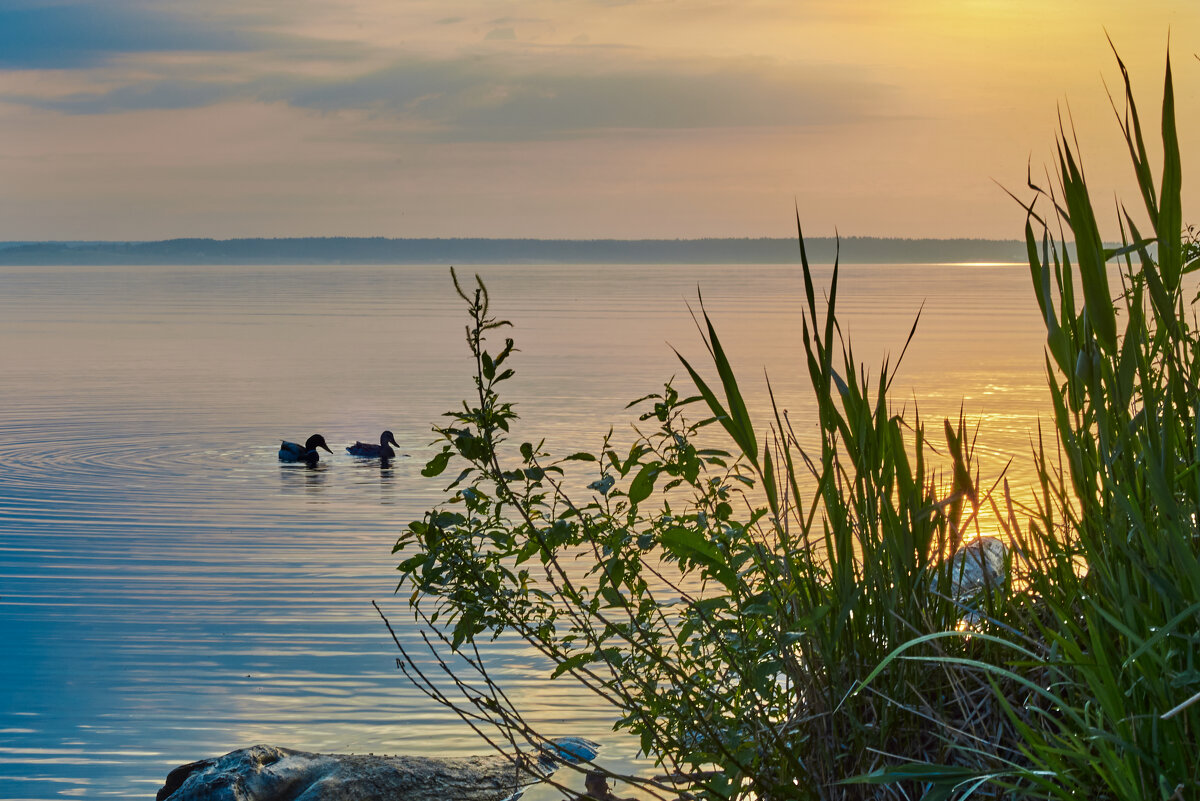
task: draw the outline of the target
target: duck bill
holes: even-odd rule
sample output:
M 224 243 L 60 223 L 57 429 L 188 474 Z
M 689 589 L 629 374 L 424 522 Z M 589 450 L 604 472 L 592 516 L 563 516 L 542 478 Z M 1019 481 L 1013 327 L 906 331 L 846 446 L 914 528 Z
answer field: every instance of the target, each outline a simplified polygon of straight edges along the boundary
M 325 450 L 332 455 L 332 451 L 327 445 L 323 444 L 319 444 L 317 447 Z

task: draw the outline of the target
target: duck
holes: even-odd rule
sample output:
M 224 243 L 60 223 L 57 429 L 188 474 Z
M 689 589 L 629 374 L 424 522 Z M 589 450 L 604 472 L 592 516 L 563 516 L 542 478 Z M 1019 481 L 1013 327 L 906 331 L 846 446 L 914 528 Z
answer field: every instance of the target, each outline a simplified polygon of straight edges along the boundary
M 308 438 L 303 445 L 287 441 L 282 441 L 278 456 L 279 460 L 283 462 L 305 462 L 311 465 L 319 461 L 318 447 L 332 454 L 332 451 L 321 434 L 314 434 Z
M 393 458 L 396 454 L 389 444 L 399 446 L 390 430 L 384 430 L 380 436 L 378 445 L 357 441 L 345 449 L 352 455 L 362 457 L 388 459 Z

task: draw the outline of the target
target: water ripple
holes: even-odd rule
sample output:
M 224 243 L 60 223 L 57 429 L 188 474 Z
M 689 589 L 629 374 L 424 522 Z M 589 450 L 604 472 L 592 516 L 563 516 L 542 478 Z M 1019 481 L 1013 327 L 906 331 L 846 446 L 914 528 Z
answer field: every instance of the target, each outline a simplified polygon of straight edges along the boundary
M 393 544 L 401 527 L 435 502 L 443 485 L 420 478 L 434 422 L 471 389 L 463 348 L 461 311 L 443 267 L 212 267 L 0 268 L 0 335 L 9 345 L 0 355 L 0 664 L 0 796 L 40 799 L 71 797 L 146 798 L 177 764 L 259 742 L 323 751 L 466 754 L 483 748 L 473 731 L 409 686 L 395 666 L 396 650 L 370 602 L 380 600 L 404 645 L 437 674 L 395 583 Z M 541 266 L 481 267 L 497 309 L 515 322 L 520 352 L 511 391 L 525 422 L 565 453 L 595 446 L 612 425 L 627 434 L 627 400 L 655 390 L 680 367 L 666 341 L 689 353 L 703 352 L 684 301 L 700 285 L 732 359 L 746 368 L 746 400 L 757 411 L 766 407 L 765 383 L 752 378 L 765 365 L 801 436 L 811 433 L 812 394 L 804 382 L 798 321 L 802 298 L 797 270 L 788 267 L 686 266 L 571 268 Z M 924 298 L 930 299 L 901 377 L 919 391 L 923 414 L 955 413 L 964 394 L 991 416 L 981 437 L 992 459 L 1026 449 L 1028 424 L 1044 408 L 1041 351 L 1045 335 L 1027 301 L 1024 270 L 973 268 L 969 287 L 951 267 L 847 268 L 840 296 L 857 354 L 871 365 L 902 343 Z M 607 704 L 562 682 L 546 684 L 547 665 L 514 640 L 503 638 L 483 649 L 487 663 L 526 713 L 551 735 L 582 735 L 604 743 L 602 761 L 622 771 L 646 768 L 635 743 L 611 732 L 614 714 Z M 406 458 L 385 466 L 345 455 L 345 442 L 376 437 L 383 427 L 396 431 Z M 314 468 L 276 461 L 279 438 L 300 439 L 321 431 L 335 450 Z

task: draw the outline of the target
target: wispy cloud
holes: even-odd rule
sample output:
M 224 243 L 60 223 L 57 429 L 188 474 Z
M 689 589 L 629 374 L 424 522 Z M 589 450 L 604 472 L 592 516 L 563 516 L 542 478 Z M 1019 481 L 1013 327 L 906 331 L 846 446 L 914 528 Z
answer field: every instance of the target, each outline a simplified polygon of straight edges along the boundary
M 188 51 L 222 52 L 254 50 L 272 46 L 279 38 L 275 36 L 116 2 L 92 3 L 36 4 L 9 1 L 0 3 L 0 69 L 76 69 L 93 67 L 116 57 L 133 53 Z
M 1120 32 L 1127 63 L 1159 64 L 1165 29 L 1200 25 L 1200 8 L 1165 0 L 1095 0 L 1086 15 L 1065 0 L 955 3 L 927 0 L 452 0 L 0 0 L 0 206 L 11 237 L 43 235 L 81 238 L 143 232 L 392 231 L 400 207 L 408 230 L 453 235 L 464 230 L 579 235 L 753 230 L 796 198 L 827 220 L 882 234 L 928 218 L 912 230 L 997 231 L 1010 208 L 976 203 L 1016 162 L 1022 170 L 1063 92 L 1074 100 L 1099 93 L 1095 70 L 1111 61 L 1100 23 Z M 1074 101 L 1076 122 L 1102 130 L 1112 111 L 1101 101 L 1099 114 Z M 1051 51 L 1027 34 L 1034 30 L 1070 30 Z M 1061 26 L 1070 14 L 1096 23 Z M 1190 74 L 1176 73 L 1181 92 Z M 1181 130 L 1191 112 L 1180 106 Z
M 54 97 L 8 96 L 9 101 L 71 114 L 95 114 L 199 106 L 236 101 L 278 102 L 321 112 L 360 110 L 394 118 L 444 138 L 459 141 L 501 141 L 573 137 L 599 130 L 709 128 L 826 125 L 884 115 L 891 89 L 865 74 L 828 74 L 819 68 L 740 60 L 706 63 L 620 60 L 558 56 L 515 63 L 495 55 L 443 60 L 406 58 L 360 75 L 335 79 L 277 72 L 236 81 L 223 72 L 206 78 L 194 67 L 105 89 Z
M 474 27 L 478 40 L 442 56 L 392 47 L 314 38 L 324 32 L 310 28 L 308 37 L 298 35 L 286 14 L 213 0 L 207 7 L 185 2 L 165 9 L 136 0 L 50 4 L 33 0 L 0 0 L 0 72 L 64 71 L 79 75 L 73 90 L 48 92 L 37 81 L 7 81 L 0 101 L 72 115 L 97 115 L 204 107 L 236 102 L 280 103 L 317 112 L 359 111 L 397 122 L 397 129 L 452 141 L 506 141 L 572 138 L 598 131 L 824 125 L 886 115 L 892 90 L 864 70 L 766 59 L 669 57 L 645 47 L 587 44 L 587 36 L 571 34 L 575 44 L 547 45 L 518 40 L 517 25 L 552 25 L 544 16 L 515 14 L 485 17 Z M 425 24 L 440 29 L 463 24 L 467 17 L 430 14 Z

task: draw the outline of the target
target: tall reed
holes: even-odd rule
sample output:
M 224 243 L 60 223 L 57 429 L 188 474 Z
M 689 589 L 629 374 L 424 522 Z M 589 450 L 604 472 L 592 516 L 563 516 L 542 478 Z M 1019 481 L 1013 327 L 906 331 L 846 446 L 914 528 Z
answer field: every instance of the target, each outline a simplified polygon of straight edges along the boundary
M 1124 109 L 1118 113 L 1146 215 L 1140 226 L 1130 210 L 1119 207 L 1121 248 L 1105 247 L 1078 155 L 1065 129 L 1058 141 L 1057 188 L 1031 185 L 1036 201 L 1027 205 L 1026 239 L 1033 287 L 1047 330 L 1046 368 L 1054 411 L 1055 440 L 1049 450 L 1041 440 L 1034 454 L 1039 484 L 1038 508 L 1022 522 L 1011 506 L 1001 515 L 1009 538 L 1020 547 L 1021 591 L 1013 593 L 1002 612 L 1015 634 L 990 660 L 973 659 L 969 665 L 996 683 L 996 698 L 1015 731 L 1021 757 L 948 786 L 961 794 L 981 780 L 1037 798 L 1153 799 L 1180 801 L 1200 793 L 1200 451 L 1200 341 L 1185 276 L 1200 267 L 1196 249 L 1182 226 L 1181 167 L 1170 62 L 1166 69 L 1161 126 L 1164 165 L 1156 187 L 1126 67 L 1117 57 L 1124 80 Z M 904 775 L 893 768 L 868 778 L 886 782 Z M 904 646 L 883 662 L 909 658 Z M 1110 285 L 1110 263 L 1117 265 L 1118 286 Z M 1039 199 L 1052 213 L 1044 218 L 1034 208 Z M 1073 242 L 1078 258 L 1071 262 L 1067 242 Z
M 1124 79 L 1124 109 L 1119 118 L 1140 191 L 1144 218 L 1120 207 L 1122 247 L 1110 251 L 1103 244 L 1079 159 L 1064 133 L 1059 142 L 1058 191 L 1036 189 L 1061 225 L 1057 246 L 1046 221 L 1031 211 L 1026 233 L 1033 286 L 1049 332 L 1047 366 L 1062 464 L 1039 453 L 1038 468 L 1045 502 L 1019 538 L 1036 557 L 1030 578 L 1032 605 L 1027 612 L 1047 646 L 1045 663 L 1061 679 L 1054 689 L 1057 709 L 1043 711 L 1042 719 L 1021 724 L 1021 732 L 1040 788 L 1051 796 L 1135 799 L 1192 797 L 1200 792 L 1200 499 L 1200 348 L 1193 303 L 1184 280 L 1199 264 L 1185 259 L 1181 198 L 1181 163 L 1170 61 L 1166 69 L 1161 121 L 1163 164 L 1156 187 L 1126 67 L 1118 60 Z M 1077 264 L 1067 259 L 1064 233 L 1068 229 L 1077 248 Z M 1106 265 L 1117 260 L 1121 286 L 1110 286 Z

